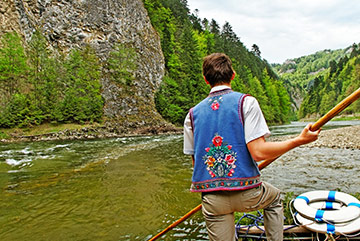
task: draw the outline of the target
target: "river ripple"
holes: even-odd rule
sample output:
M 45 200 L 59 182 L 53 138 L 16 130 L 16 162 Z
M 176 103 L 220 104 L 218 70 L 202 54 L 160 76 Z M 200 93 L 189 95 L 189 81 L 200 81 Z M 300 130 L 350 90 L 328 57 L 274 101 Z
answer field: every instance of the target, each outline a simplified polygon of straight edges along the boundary
M 189 157 L 182 154 L 182 136 L 160 136 L 109 139 L 103 140 L 22 143 L 0 144 L 0 240 L 146 240 L 182 216 L 200 203 L 200 195 L 188 192 L 192 169 Z M 360 150 L 300 147 L 287 153 L 261 172 L 264 180 L 269 182 L 286 192 L 291 191 L 297 194 L 307 191 L 320 189 L 339 190 L 350 193 L 360 192 L 359 168 L 360 158 Z M 164 240 L 206 240 L 206 233 L 203 218 L 199 212 L 165 236 Z
M 292 192 L 299 194 L 311 190 L 337 190 L 349 193 L 356 193 L 360 191 L 360 180 L 359 176 L 360 170 L 360 150 L 323 148 L 313 148 L 301 147 L 288 152 L 262 171 L 262 179 L 272 183 L 285 192 Z

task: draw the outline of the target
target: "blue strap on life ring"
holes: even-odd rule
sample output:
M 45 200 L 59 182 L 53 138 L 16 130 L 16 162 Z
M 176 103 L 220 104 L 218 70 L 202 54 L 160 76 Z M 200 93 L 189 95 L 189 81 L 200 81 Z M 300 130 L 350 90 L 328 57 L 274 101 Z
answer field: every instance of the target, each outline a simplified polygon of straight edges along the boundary
M 333 202 L 326 201 L 325 204 L 325 208 L 326 210 L 330 210 L 334 209 L 333 206 Z
M 355 206 L 360 208 L 360 204 L 358 203 L 349 203 L 348 206 Z
M 320 222 L 324 220 L 322 219 L 324 214 L 324 210 L 318 209 L 316 212 L 315 217 L 315 221 L 316 221 Z
M 309 200 L 306 196 L 298 196 L 297 198 L 305 200 L 308 205 L 310 201 Z
M 336 191 L 329 191 L 328 197 L 328 201 L 335 201 L 335 195 Z
M 331 224 L 327 223 L 327 233 L 332 234 L 336 233 L 335 232 L 335 226 Z

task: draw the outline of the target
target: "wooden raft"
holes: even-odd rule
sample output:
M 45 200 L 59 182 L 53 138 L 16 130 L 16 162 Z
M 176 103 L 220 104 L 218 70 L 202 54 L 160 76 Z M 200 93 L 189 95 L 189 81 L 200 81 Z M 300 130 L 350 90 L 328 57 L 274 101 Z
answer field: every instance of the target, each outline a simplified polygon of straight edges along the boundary
M 311 231 L 301 226 L 297 226 L 290 229 L 289 228 L 293 226 L 291 225 L 284 225 L 284 234 L 288 234 L 293 233 L 291 234 L 298 233 L 296 234 L 303 233 L 311 233 Z M 237 229 L 237 232 L 240 234 L 246 234 L 244 233 L 251 234 L 261 234 L 264 232 L 261 230 L 265 230 L 264 226 L 259 226 L 261 229 L 255 226 L 254 226 L 250 228 L 245 227 L 243 228 Z

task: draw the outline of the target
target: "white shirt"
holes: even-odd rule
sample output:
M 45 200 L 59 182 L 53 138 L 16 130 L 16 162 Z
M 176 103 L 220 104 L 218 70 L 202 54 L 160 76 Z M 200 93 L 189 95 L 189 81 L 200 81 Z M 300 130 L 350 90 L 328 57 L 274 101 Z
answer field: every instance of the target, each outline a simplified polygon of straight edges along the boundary
M 266 137 L 270 136 L 271 132 L 270 132 L 265 119 L 259 105 L 257 100 L 251 96 L 247 96 L 244 100 L 243 105 L 244 125 L 245 139 L 246 143 L 248 143 L 253 140 L 254 140 L 263 136 Z M 189 112 L 185 118 L 184 125 L 184 143 L 183 150 L 184 154 L 193 155 L 194 153 L 194 141 L 191 123 Z M 216 86 L 211 89 L 210 93 L 212 92 L 219 91 L 225 89 L 229 89 L 229 87 L 225 85 L 219 85 L 221 86 Z

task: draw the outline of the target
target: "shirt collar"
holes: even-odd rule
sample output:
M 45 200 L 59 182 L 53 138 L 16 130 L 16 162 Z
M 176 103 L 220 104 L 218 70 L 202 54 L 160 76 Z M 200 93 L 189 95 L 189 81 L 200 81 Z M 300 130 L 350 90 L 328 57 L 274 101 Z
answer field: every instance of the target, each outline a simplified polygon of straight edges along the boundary
M 227 89 L 231 89 L 229 86 L 225 85 L 217 85 L 219 86 L 215 86 L 211 89 L 210 93 L 223 90 Z

